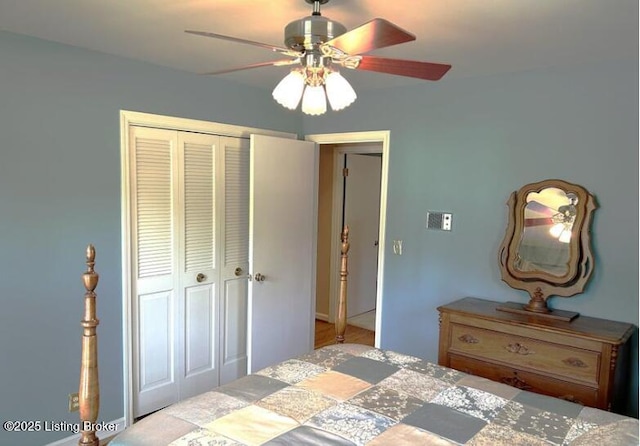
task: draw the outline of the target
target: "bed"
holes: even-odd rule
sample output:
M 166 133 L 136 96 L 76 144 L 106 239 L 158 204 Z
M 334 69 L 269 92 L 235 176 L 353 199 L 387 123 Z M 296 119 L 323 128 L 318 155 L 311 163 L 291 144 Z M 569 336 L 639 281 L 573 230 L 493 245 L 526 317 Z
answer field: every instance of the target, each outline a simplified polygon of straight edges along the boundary
M 551 445 L 638 445 L 638 420 L 522 390 L 431 363 L 413 356 L 363 345 L 343 343 L 345 323 L 339 319 L 336 344 L 282 362 L 151 414 L 126 429 L 109 442 L 109 446 L 156 446 L 361 445 L 375 446 L 430 445 Z M 96 423 L 98 412 L 97 364 L 94 354 L 96 325 L 88 322 L 95 320 L 95 287 L 97 280 L 88 249 L 89 270 L 85 273 L 87 290 L 85 305 L 84 336 L 94 337 L 83 341 L 83 357 L 80 392 L 81 420 Z M 346 299 L 346 255 L 348 243 L 343 232 L 340 304 L 338 314 L 345 318 L 343 305 Z M 83 431 L 79 445 L 99 445 L 95 431 Z
M 174 446 L 249 445 L 413 445 L 424 444 L 447 445 L 453 444 L 490 445 L 508 444 L 549 445 L 638 444 L 638 420 L 521 390 L 433 364 L 414 357 L 357 344 L 338 344 L 320 349 L 298 358 L 286 361 L 157 412 L 132 426 L 110 442 L 110 446 L 170 445 Z

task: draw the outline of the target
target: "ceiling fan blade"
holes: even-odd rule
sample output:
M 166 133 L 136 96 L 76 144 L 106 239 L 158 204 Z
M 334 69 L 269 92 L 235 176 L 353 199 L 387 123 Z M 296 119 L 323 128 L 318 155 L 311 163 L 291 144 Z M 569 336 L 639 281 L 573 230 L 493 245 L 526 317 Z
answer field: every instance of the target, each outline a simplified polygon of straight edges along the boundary
M 382 48 L 402 43 L 415 40 L 415 36 L 384 19 L 376 18 L 333 39 L 325 43 L 325 44 L 338 49 L 350 55 L 362 54 L 375 49 Z
M 361 56 L 362 59 L 357 67 L 358 70 L 370 71 L 397 75 L 435 81 L 440 79 L 451 67 L 451 65 L 390 58 L 386 58 L 371 56 Z
M 271 61 L 252 64 L 243 66 L 209 72 L 198 73 L 204 75 L 215 75 L 228 73 L 238 71 L 269 66 L 283 66 L 294 65 L 299 63 L 299 59 L 285 59 L 283 60 Z
M 524 226 L 526 227 L 541 226 L 550 226 L 554 224 L 552 219 L 548 217 L 546 218 L 528 218 L 524 220 Z
M 301 54 L 284 47 L 280 47 L 262 43 L 244 39 L 208 32 L 189 30 L 185 30 L 186 33 L 202 36 L 220 39 L 238 43 L 246 44 L 256 46 L 267 49 L 272 51 L 291 56 L 296 57 L 300 56 Z
M 558 211 L 552 208 L 537 201 L 533 200 L 527 203 L 525 209 L 528 210 L 546 215 L 552 215 L 558 212 Z

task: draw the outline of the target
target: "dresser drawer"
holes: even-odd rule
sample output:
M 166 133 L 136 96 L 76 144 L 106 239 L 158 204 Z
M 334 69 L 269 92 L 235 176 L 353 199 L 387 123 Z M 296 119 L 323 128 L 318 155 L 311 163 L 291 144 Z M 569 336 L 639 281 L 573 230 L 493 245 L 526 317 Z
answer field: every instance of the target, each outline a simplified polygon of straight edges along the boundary
M 548 375 L 552 373 L 558 377 L 588 385 L 592 385 L 597 387 L 600 362 L 600 356 L 598 352 L 573 348 L 568 345 L 562 345 L 551 343 L 536 339 L 521 337 L 511 334 L 463 325 L 451 324 L 451 337 L 449 352 L 508 365 L 520 370 L 537 371 Z
M 439 307 L 440 317 L 439 364 L 532 391 L 581 403 L 585 405 L 627 414 L 629 396 L 634 392 L 630 385 L 629 373 L 632 354 L 630 338 L 638 329 L 631 324 L 594 318 L 582 315 L 570 321 L 565 321 L 525 314 L 500 311 L 501 303 L 482 299 L 467 297 Z
M 577 384 L 513 368 L 494 364 L 454 354 L 450 354 L 450 367 L 468 373 L 512 386 L 524 390 L 556 397 L 576 403 L 593 407 L 598 407 L 598 389 L 589 386 Z M 605 410 L 609 407 L 599 407 Z

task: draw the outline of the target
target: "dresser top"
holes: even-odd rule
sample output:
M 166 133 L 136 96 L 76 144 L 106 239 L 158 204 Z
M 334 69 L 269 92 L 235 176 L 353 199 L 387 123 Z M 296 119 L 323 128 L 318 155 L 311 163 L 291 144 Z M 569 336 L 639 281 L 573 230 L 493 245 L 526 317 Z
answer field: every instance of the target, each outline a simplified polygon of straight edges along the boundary
M 505 303 L 470 297 L 468 297 L 437 308 L 442 313 L 453 313 L 470 315 L 490 320 L 498 321 L 514 325 L 525 325 L 529 327 L 534 327 L 595 339 L 613 344 L 623 344 L 631 335 L 636 328 L 633 324 L 584 316 L 579 316 L 570 322 L 554 319 L 550 319 L 538 316 L 533 313 L 530 315 L 513 313 L 497 310 L 498 306 Z

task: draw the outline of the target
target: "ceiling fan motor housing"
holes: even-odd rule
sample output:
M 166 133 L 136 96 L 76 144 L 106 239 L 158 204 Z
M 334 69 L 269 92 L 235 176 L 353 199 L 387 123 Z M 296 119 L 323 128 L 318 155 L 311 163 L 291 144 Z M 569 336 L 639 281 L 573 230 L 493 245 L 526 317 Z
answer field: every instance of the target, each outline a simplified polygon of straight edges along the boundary
M 289 23 L 285 28 L 285 37 L 284 42 L 287 48 L 297 51 L 303 51 L 307 52 L 317 50 L 319 45 L 343 34 L 346 32 L 345 26 L 340 23 L 319 15 L 311 15 Z

